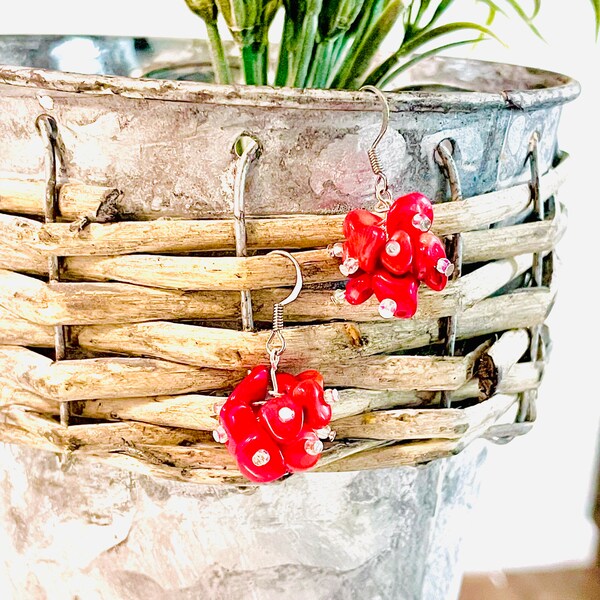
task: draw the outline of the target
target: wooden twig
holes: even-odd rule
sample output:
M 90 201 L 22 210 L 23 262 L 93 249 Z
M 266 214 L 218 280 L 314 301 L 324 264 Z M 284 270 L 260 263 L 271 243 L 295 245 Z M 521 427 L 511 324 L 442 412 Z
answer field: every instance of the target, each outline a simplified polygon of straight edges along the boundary
M 91 223 L 80 232 L 67 223 L 43 223 L 20 216 L 0 214 L 0 237 L 3 245 L 16 249 L 26 247 L 34 254 L 67 256 L 120 255 L 135 253 L 180 253 L 222 251 L 234 251 L 233 222 L 225 220 L 162 220 L 146 222 Z M 553 220 L 488 230 L 466 232 L 463 239 L 465 263 L 482 262 L 537 251 L 546 251 L 554 247 L 564 232 L 566 217 L 564 208 L 560 207 Z M 247 220 L 248 247 L 254 249 L 304 249 L 322 247 L 343 239 L 342 226 L 344 215 L 325 216 L 321 215 L 300 215 L 281 218 Z
M 335 429 L 339 438 L 363 438 L 402 441 L 406 440 L 439 438 L 450 439 L 460 439 L 471 430 L 480 427 L 491 419 L 495 420 L 506 411 L 517 401 L 517 397 L 499 394 L 477 405 L 464 409 L 405 409 L 370 412 L 340 420 L 335 423 Z
M 226 291 L 184 292 L 180 290 L 166 290 L 119 283 L 53 283 L 51 286 L 35 278 L 5 270 L 0 270 L 0 306 L 32 322 L 46 325 L 75 324 L 127 323 L 154 320 L 177 319 L 233 319 L 239 317 L 239 299 L 235 293 Z M 449 285 L 441 292 L 433 292 L 423 287 L 419 295 L 419 306 L 416 319 L 434 318 L 438 319 L 475 304 L 504 286 L 532 266 L 531 254 L 490 263 Z M 358 306 L 334 304 L 331 299 L 331 290 L 304 290 L 295 302 L 286 307 L 286 322 L 345 320 L 360 321 L 380 321 L 375 299 Z M 289 291 L 279 288 L 253 291 L 253 304 L 256 322 L 270 321 L 273 304 L 286 296 Z
M 476 370 L 479 382 L 480 396 L 483 400 L 489 398 L 495 394 L 499 384 L 505 376 L 527 351 L 530 339 L 528 329 L 519 329 L 505 332 L 479 359 Z
M 176 394 L 198 391 L 230 389 L 244 376 L 245 371 L 232 371 L 194 367 L 155 359 L 141 358 L 99 358 L 61 361 L 57 363 L 28 349 L 14 346 L 0 346 L 0 366 L 3 376 L 18 385 L 45 397 L 60 401 Z M 335 387 L 355 387 L 379 390 L 456 390 L 471 378 L 476 355 L 472 353 L 464 357 L 410 356 L 376 356 L 340 363 L 327 362 L 319 367 L 328 384 Z
M 45 397 L 60 401 L 68 401 L 97 398 L 134 397 L 154 395 L 164 395 L 216 389 L 231 389 L 245 374 L 240 372 L 198 368 L 154 359 L 126 358 L 103 358 L 61 361 L 55 364 L 49 359 L 28 349 L 18 347 L 0 346 L 0 369 L 4 377 L 25 388 Z
M 269 331 L 254 333 L 164 322 L 154 322 L 116 326 L 88 326 L 74 331 L 78 345 L 88 350 L 138 356 L 149 356 L 192 365 L 225 369 L 240 369 L 249 368 L 265 360 L 265 345 Z M 348 322 L 285 328 L 287 351 L 282 357 L 281 368 L 298 369 L 309 367 L 321 368 L 326 363 L 350 361 L 377 354 L 410 350 L 440 342 L 439 323 L 434 319 L 414 319 L 360 323 Z M 457 338 L 475 337 L 519 327 L 527 327 L 542 323 L 550 306 L 552 294 L 544 294 L 546 302 L 540 302 L 543 292 L 532 299 L 528 293 L 511 294 L 512 310 L 497 311 L 508 303 L 502 296 L 482 301 L 484 306 L 467 309 L 461 316 L 457 329 Z M 521 329 L 519 334 L 509 335 L 505 339 L 517 337 L 518 347 L 509 349 L 515 353 L 528 341 L 528 333 Z M 491 311 L 497 312 L 497 318 L 491 320 L 487 317 Z M 497 359 L 494 353 L 482 366 Z M 526 351 L 524 346 L 518 358 Z
M 173 396 L 155 396 L 131 398 L 98 399 L 75 402 L 72 408 L 73 414 L 92 419 L 135 421 L 172 427 L 179 427 L 211 431 L 217 424 L 214 407 L 225 401 L 225 397 L 190 394 Z M 339 391 L 340 400 L 333 405 L 333 421 L 363 413 L 396 408 L 412 408 L 438 406 L 439 402 L 438 393 L 429 391 L 401 391 L 353 389 L 343 389 Z M 4 380 L 0 388 L 0 406 L 23 406 L 48 415 L 58 415 L 58 404 L 56 400 L 49 399 Z M 518 394 L 527 390 L 536 389 L 540 382 L 541 366 L 530 363 L 516 364 L 498 385 L 498 394 Z M 471 379 L 458 389 L 449 394 L 454 402 L 478 396 L 478 379 Z

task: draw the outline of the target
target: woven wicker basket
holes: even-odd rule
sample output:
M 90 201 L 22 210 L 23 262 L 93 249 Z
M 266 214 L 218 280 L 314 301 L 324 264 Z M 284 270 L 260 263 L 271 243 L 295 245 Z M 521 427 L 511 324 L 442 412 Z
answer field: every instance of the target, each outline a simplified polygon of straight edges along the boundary
M 354 308 L 331 302 L 332 289 L 342 284 L 337 262 L 325 247 L 340 240 L 345 206 L 307 211 L 308 197 L 292 210 L 260 210 L 246 220 L 249 256 L 235 256 L 236 236 L 230 209 L 234 184 L 229 187 L 226 207 L 199 208 L 194 216 L 172 204 L 149 215 L 146 202 L 137 210 L 117 165 L 107 167 L 106 177 L 88 181 L 70 175 L 69 120 L 85 119 L 86 102 L 115 102 L 110 111 L 124 115 L 160 102 L 190 106 L 197 113 L 216 103 L 212 93 L 267 116 L 270 102 L 316 105 L 327 101 L 324 92 L 255 92 L 189 83 L 159 83 L 104 77 L 88 77 L 37 70 L 2 68 L 0 98 L 20 114 L 3 112 L 1 130 L 6 133 L 13 118 L 28 123 L 26 152 L 38 151 L 35 166 L 16 173 L 4 164 L 0 188 L 0 363 L 3 377 L 0 440 L 61 452 L 84 454 L 158 476 L 207 483 L 243 483 L 227 450 L 211 439 L 216 422 L 213 406 L 254 365 L 264 363 L 271 308 L 294 282 L 294 268 L 282 257 L 264 256 L 269 249 L 291 249 L 302 267 L 306 286 L 298 300 L 285 308 L 287 348 L 280 367 L 292 372 L 315 367 L 324 374 L 326 385 L 341 390 L 334 410 L 335 441 L 329 443 L 315 471 L 341 471 L 418 464 L 455 454 L 479 436 L 502 442 L 527 431 L 535 417 L 535 399 L 546 359 L 548 339 L 542 326 L 554 300 L 552 251 L 564 232 L 565 209 L 554 197 L 565 176 L 567 161 L 556 154 L 554 138 L 544 160 L 538 158 L 536 136 L 521 136 L 526 160 L 507 178 L 508 186 L 470 195 L 476 183 L 467 182 L 461 195 L 460 141 L 454 138 L 454 157 L 438 165 L 428 156 L 431 174 L 420 181 L 402 181 L 408 191 L 426 180 L 425 193 L 437 187 L 434 232 L 463 247 L 452 254 L 459 274 L 443 292 L 420 291 L 418 314 L 411 320 L 382 320 L 372 302 Z M 361 110 L 376 123 L 378 104 L 365 94 L 334 93 L 337 110 Z M 565 79 L 533 107 L 541 110 L 576 96 L 576 85 Z M 240 290 L 250 290 L 256 331 L 239 330 Z M 541 115 L 530 109 L 526 91 L 503 98 L 501 109 L 510 114 L 518 96 L 533 129 Z M 392 110 L 416 97 L 422 111 L 436 102 L 450 110 L 437 94 L 394 95 Z M 17 134 L 5 143 L 15 163 L 20 159 Z M 240 159 L 230 154 L 231 175 L 240 171 Z M 257 165 L 251 167 L 252 185 L 258 185 Z M 486 108 L 479 93 L 471 102 Z M 358 201 L 372 207 L 371 196 Z M 145 166 L 161 172 L 162 164 Z

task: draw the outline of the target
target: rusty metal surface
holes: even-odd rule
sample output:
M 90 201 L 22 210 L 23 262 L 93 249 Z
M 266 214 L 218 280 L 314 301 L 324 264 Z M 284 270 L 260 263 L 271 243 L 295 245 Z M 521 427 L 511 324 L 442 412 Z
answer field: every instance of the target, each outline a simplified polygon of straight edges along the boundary
M 193 218 L 231 217 L 235 158 L 231 152 L 232 143 L 244 130 L 259 138 L 263 152 L 249 179 L 246 198 L 248 215 L 343 212 L 356 206 L 373 206 L 373 177 L 365 151 L 379 128 L 380 110 L 377 100 L 367 93 L 219 86 L 205 83 L 72 74 L 20 66 L 0 66 L 0 177 L 42 179 L 43 151 L 33 123 L 42 110 L 57 119 L 64 158 L 62 178 L 84 183 L 115 186 L 123 190 L 120 209 L 124 216 L 149 219 L 170 216 Z M 529 138 L 535 130 L 540 134 L 540 171 L 548 169 L 556 152 L 556 134 L 562 104 L 578 96 L 578 84 L 564 76 L 531 69 L 464 60 L 434 58 L 408 73 L 406 85 L 426 85 L 435 80 L 453 88 L 478 90 L 474 92 L 407 91 L 390 95 L 392 127 L 379 148 L 393 195 L 418 189 L 437 199 L 445 186 L 432 154 L 440 139 L 454 139 L 464 192 L 468 196 L 528 180 L 524 166 Z M 203 64 L 204 49 L 198 42 L 129 42 L 128 55 L 126 38 L 103 41 L 117 45 L 125 59 L 110 72 L 137 74 L 182 60 Z M 0 60 L 60 67 L 60 61 L 39 61 L 30 38 L 19 38 L 0 46 Z M 28 52 L 14 50 L 29 39 Z M 80 67 L 90 66 L 89 55 Z

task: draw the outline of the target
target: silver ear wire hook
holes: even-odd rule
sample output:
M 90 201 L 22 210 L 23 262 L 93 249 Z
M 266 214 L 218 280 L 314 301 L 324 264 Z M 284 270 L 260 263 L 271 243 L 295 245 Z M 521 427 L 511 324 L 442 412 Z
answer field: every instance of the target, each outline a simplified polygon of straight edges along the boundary
M 392 202 L 392 197 L 388 187 L 387 177 L 383 172 L 376 150 L 378 145 L 381 141 L 386 133 L 388 128 L 390 111 L 388 102 L 384 94 L 374 86 L 368 85 L 360 88 L 360 91 L 368 91 L 375 94 L 381 102 L 382 106 L 382 114 L 383 116 L 380 131 L 375 140 L 367 152 L 373 173 L 377 176 L 377 180 L 375 188 L 375 193 L 378 203 L 375 209 L 378 212 L 384 212 L 388 210 Z
M 294 301 L 299 295 L 302 289 L 303 284 L 303 280 L 301 268 L 297 260 L 290 253 L 280 250 L 276 250 L 266 254 L 269 255 L 275 254 L 286 258 L 291 261 L 295 268 L 296 274 L 296 282 L 294 287 L 290 294 L 282 301 L 274 304 L 273 309 L 273 320 L 272 331 L 266 343 L 266 350 L 269 356 L 271 368 L 272 395 L 279 395 L 276 374 L 280 359 L 286 347 L 286 342 L 282 332 L 284 327 L 283 316 L 283 307 Z

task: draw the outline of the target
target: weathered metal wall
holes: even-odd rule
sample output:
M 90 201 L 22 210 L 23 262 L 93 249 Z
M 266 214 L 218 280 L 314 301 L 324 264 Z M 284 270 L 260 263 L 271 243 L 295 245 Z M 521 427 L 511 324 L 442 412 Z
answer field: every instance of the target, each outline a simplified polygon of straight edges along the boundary
M 468 531 L 468 514 L 477 495 L 478 475 L 484 455 L 481 446 L 470 448 L 454 458 L 435 462 L 423 468 L 403 468 L 347 473 L 298 475 L 278 485 L 243 490 L 228 486 L 213 487 L 161 481 L 77 459 L 61 467 L 57 455 L 4 444 L 0 446 L 0 523 L 2 546 L 0 569 L 5 575 L 2 598 L 59 600 L 63 598 L 148 600 L 183 599 L 238 600 L 377 600 L 450 600 L 456 596 L 460 584 L 459 551 L 461 537 Z

